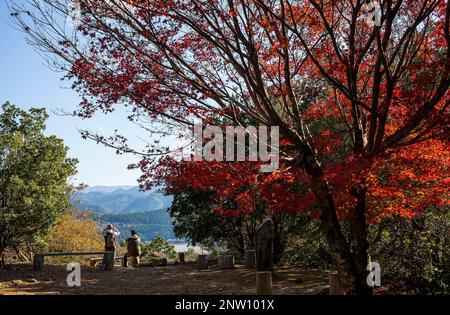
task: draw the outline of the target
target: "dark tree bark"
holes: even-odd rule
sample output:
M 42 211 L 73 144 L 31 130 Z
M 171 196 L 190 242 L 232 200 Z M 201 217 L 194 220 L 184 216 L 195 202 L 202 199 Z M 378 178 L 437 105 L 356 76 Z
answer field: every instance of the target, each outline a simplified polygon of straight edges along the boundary
M 336 266 L 342 286 L 347 294 L 354 295 L 371 294 L 363 285 L 362 280 L 365 276 L 368 257 L 367 256 L 367 243 L 363 241 L 367 239 L 367 235 L 365 219 L 362 227 L 357 226 L 364 217 L 365 206 L 358 209 L 359 215 L 353 215 L 353 231 L 350 236 L 350 242 L 356 245 L 352 248 L 356 248 L 358 253 L 358 267 L 350 246 L 343 232 L 337 213 L 330 187 L 323 175 L 323 171 L 312 154 L 306 153 L 304 157 L 306 162 L 308 173 L 312 176 L 316 197 L 320 203 L 320 219 L 322 223 L 322 227 L 329 247 L 329 253 L 335 262 Z M 360 205 L 365 204 L 365 200 L 361 200 Z
M 283 257 L 286 246 L 287 240 L 286 234 L 289 227 L 285 225 L 290 225 L 289 219 L 284 215 L 280 215 L 272 217 L 273 223 L 273 260 L 275 265 L 279 264 Z
M 359 294 L 368 295 L 372 294 L 372 288 L 367 285 L 366 281 L 369 249 L 368 235 L 366 219 L 366 189 L 362 187 L 353 187 L 352 192 L 357 199 L 356 207 L 349 212 L 350 236 L 353 257 L 353 261 L 355 265 L 355 291 Z

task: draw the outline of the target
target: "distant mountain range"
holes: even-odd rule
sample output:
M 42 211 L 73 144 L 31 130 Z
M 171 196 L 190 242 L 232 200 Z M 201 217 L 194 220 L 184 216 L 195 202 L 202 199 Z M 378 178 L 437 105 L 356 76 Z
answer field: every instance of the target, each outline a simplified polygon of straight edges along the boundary
M 171 204 L 173 200 L 173 196 L 166 196 L 159 192 L 159 188 L 155 188 L 150 191 L 144 192 L 140 191 L 137 186 L 93 186 L 79 192 L 72 197 L 72 201 L 79 210 L 91 210 L 98 213 L 119 214 L 123 214 L 139 212 L 143 212 L 168 208 Z
M 176 239 L 173 230 L 172 221 L 166 209 L 172 204 L 173 197 L 164 195 L 156 188 L 146 192 L 139 191 L 138 186 L 93 186 L 85 189 L 75 194 L 72 198 L 75 207 L 81 210 L 90 210 L 94 212 L 94 219 L 104 226 L 108 224 L 112 224 L 118 228 L 121 233 L 119 239 L 122 241 L 129 237 L 130 230 L 135 229 L 141 237 L 142 241 L 145 242 L 152 240 L 155 236 L 159 235 L 166 239 Z

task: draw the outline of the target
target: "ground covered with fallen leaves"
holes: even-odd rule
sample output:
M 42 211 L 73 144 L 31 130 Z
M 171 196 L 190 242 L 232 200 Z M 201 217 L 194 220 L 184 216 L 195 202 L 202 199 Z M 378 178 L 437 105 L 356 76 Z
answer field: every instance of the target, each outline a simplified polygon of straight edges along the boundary
M 255 294 L 255 271 L 246 269 L 242 266 L 227 270 L 220 270 L 214 267 L 204 270 L 198 270 L 195 264 L 173 265 L 162 267 L 141 267 L 137 269 L 117 267 L 112 271 L 105 271 L 98 267 L 81 266 L 81 287 L 68 287 L 66 280 L 68 273 L 65 266 L 57 265 L 46 265 L 42 271 L 36 272 L 29 263 L 19 265 L 11 265 L 0 271 L 0 294 L 31 295 L 49 294 L 54 295 L 91 295 L 114 294 L 122 295 L 187 294 L 197 295 L 212 294 L 229 294 L 233 295 L 244 294 Z M 321 270 L 310 270 L 287 267 L 278 267 L 273 280 L 273 288 L 274 294 L 327 294 L 328 288 L 328 272 Z

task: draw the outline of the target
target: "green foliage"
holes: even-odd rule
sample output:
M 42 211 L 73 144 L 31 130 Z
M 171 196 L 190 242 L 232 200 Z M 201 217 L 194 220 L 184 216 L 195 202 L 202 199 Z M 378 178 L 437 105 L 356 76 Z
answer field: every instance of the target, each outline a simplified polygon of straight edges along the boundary
M 290 234 L 286 249 L 283 256 L 283 262 L 290 265 L 314 268 L 332 268 L 334 265 L 333 260 L 326 250 L 328 250 L 327 243 L 320 229 L 320 221 L 316 220 L 311 220 L 307 214 L 301 214 L 298 219 L 298 223 L 295 230 Z
M 382 270 L 382 282 L 391 286 L 392 292 L 405 291 L 409 292 L 414 291 L 421 294 L 450 294 L 450 214 L 449 207 L 438 208 L 434 207 L 429 207 L 411 220 L 399 217 L 391 218 L 369 226 L 369 233 L 371 260 L 379 263 Z M 333 268 L 334 264 L 327 252 L 327 243 L 320 231 L 320 222 L 316 220 L 311 221 L 305 216 L 302 224 L 297 225 L 297 229 L 290 236 L 288 244 L 283 257 L 283 263 L 305 267 L 322 268 Z M 344 221 L 343 228 L 348 228 Z
M 186 238 L 194 245 L 198 244 L 212 249 L 217 242 L 225 242 L 234 236 L 236 232 L 233 228 L 232 221 L 236 218 L 227 218 L 217 214 L 212 211 L 211 200 L 212 192 L 190 190 L 186 190 L 175 194 L 173 204 L 169 209 L 169 215 L 173 218 L 174 230 L 176 236 Z
M 69 208 L 69 200 L 71 189 L 67 183 L 68 177 L 76 173 L 77 159 L 67 158 L 68 149 L 61 140 L 54 136 L 44 136 L 45 122 L 48 116 L 44 109 L 32 109 L 25 111 L 5 102 L 0 113 L 0 255 L 6 247 L 13 246 L 43 244 L 43 238 L 57 222 L 59 217 Z
M 159 253 L 163 254 L 172 260 L 177 260 L 177 253 L 175 250 L 175 246 L 171 244 L 170 244 L 160 236 L 156 236 L 150 243 L 146 244 L 141 247 L 142 253 L 142 255 L 150 259 L 157 258 L 155 254 Z
M 450 212 L 448 206 L 443 208 L 429 207 L 411 220 L 400 218 L 391 218 L 371 227 L 372 246 L 371 251 L 373 260 L 381 264 L 383 279 L 389 282 L 405 285 L 409 289 L 415 290 L 423 294 L 450 294 Z
M 422 294 L 450 294 L 450 216 L 449 207 L 438 208 L 434 207 L 429 207 L 411 220 L 399 217 L 391 218 L 377 224 L 369 225 L 369 235 L 371 260 L 379 263 L 382 270 L 382 283 L 391 285 L 392 292 L 401 291 L 415 291 Z M 311 221 L 305 216 L 302 224 L 297 225 L 297 229 L 290 235 L 289 241 L 282 261 L 287 264 L 317 268 L 333 268 L 334 264 L 327 252 L 327 246 L 326 241 L 320 232 L 320 222 L 316 220 Z M 348 228 L 344 221 L 343 228 Z
M 189 247 L 186 253 L 185 254 L 185 261 L 188 261 L 193 262 L 197 260 L 197 258 L 198 254 L 196 253 L 194 249 Z
M 214 202 L 212 198 L 214 191 L 198 191 L 191 189 L 186 189 L 175 194 L 172 205 L 169 209 L 169 214 L 173 219 L 175 236 L 186 238 L 194 245 L 198 244 L 211 250 L 218 246 L 227 248 L 228 252 L 238 258 L 244 258 L 245 250 L 255 248 L 256 230 L 266 217 L 270 216 L 274 223 L 274 231 L 273 254 L 275 264 L 279 263 L 283 254 L 288 236 L 298 223 L 297 216 L 285 213 L 273 215 L 269 214 L 264 206 L 259 206 L 251 213 L 241 213 L 236 216 L 224 216 L 213 211 Z

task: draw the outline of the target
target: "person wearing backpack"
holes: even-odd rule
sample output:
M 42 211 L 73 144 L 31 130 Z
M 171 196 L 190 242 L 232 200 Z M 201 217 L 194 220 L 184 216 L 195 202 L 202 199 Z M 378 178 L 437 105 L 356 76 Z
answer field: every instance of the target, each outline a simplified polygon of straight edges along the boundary
M 141 251 L 140 247 L 141 243 L 140 239 L 135 230 L 131 230 L 131 237 L 127 239 L 127 258 L 129 258 L 131 262 L 131 266 L 135 268 L 139 267 Z
M 120 234 L 120 233 L 112 224 L 108 224 L 110 225 L 107 225 L 106 229 L 104 229 L 102 235 L 103 233 L 105 244 L 105 251 L 111 251 L 115 252 L 115 247 L 116 239 Z

